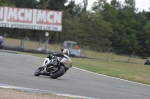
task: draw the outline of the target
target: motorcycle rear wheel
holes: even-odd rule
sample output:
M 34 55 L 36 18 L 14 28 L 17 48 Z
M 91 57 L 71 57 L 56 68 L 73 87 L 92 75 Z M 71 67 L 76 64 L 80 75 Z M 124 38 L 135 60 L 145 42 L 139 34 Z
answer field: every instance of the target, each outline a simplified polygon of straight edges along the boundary
M 56 70 L 50 72 L 50 78 L 55 79 L 56 79 L 61 76 L 65 74 L 66 71 L 64 66 L 58 66 L 56 69 Z

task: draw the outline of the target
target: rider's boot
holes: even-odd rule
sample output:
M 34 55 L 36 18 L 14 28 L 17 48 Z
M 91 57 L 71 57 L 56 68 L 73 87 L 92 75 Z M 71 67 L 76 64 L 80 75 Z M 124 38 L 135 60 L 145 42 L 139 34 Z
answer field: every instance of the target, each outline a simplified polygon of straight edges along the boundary
M 44 68 L 42 72 L 42 73 L 46 73 L 46 66 L 42 67 Z

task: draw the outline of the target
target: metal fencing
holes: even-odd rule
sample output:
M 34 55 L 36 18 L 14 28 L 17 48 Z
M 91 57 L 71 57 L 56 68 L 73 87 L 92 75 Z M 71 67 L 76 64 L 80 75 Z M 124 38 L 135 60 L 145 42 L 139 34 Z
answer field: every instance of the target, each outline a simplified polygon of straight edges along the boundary
M 137 54 L 133 52 L 133 53 L 127 55 L 123 54 L 119 54 L 119 55 L 114 51 L 109 51 L 101 52 L 89 50 L 88 48 L 81 46 L 79 46 L 79 49 L 81 53 L 81 57 L 84 57 L 93 59 L 104 60 L 110 62 L 120 62 L 131 63 L 135 63 L 144 64 L 146 60 L 147 59 L 143 59 L 135 55 Z M 61 44 L 57 45 L 59 44 L 48 44 L 48 46 L 44 45 L 46 44 L 45 42 L 47 41 L 36 41 L 28 39 L 18 39 L 6 38 L 6 36 L 3 40 L 3 45 L 10 46 L 18 47 L 21 48 L 26 49 L 37 50 L 41 50 L 46 48 L 48 50 L 46 51 L 56 52 L 60 52 L 60 51 L 62 47 L 62 45 Z

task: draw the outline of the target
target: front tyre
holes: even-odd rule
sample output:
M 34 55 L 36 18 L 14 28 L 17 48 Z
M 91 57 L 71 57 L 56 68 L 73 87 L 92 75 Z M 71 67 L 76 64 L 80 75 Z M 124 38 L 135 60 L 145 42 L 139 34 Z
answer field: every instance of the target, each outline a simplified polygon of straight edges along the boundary
M 34 73 L 34 76 L 38 76 L 41 75 L 42 68 L 38 68 Z
M 59 66 L 53 71 L 51 71 L 50 76 L 50 78 L 55 79 L 56 79 L 61 76 L 65 74 L 65 70 L 66 71 L 64 66 Z

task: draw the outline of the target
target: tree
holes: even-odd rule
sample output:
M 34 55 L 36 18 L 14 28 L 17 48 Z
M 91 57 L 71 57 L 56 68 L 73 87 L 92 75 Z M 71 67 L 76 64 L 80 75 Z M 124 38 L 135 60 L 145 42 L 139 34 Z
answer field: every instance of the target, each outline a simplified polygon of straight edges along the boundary
M 36 7 L 40 9 L 48 9 L 49 8 L 49 4 L 50 0 L 39 0 L 41 1 L 37 2 L 37 6 Z
M 36 8 L 37 2 L 37 0 L 22 0 L 24 1 L 20 0 L 14 0 L 14 4 L 16 7 L 27 8 Z
M 92 10 L 96 12 L 97 13 L 99 13 L 104 10 L 104 5 L 107 3 L 106 0 L 98 0 L 95 2 L 94 3 L 92 7 Z
M 78 16 L 82 14 L 84 8 L 82 8 L 84 7 L 79 4 L 76 4 L 75 1 L 73 1 L 71 0 L 67 6 L 65 6 L 65 10 L 69 12 L 67 13 L 69 13 L 73 16 Z M 64 14 L 64 16 L 65 16 L 65 15 Z
M 14 4 L 14 0 L 0 0 L 0 6 L 7 6 L 14 7 L 15 5 Z
M 116 10 L 122 9 L 122 5 L 120 1 L 114 0 L 111 1 L 111 5 L 114 9 L 115 7 L 115 11 Z
M 64 5 L 66 2 L 66 0 L 50 0 L 49 5 L 49 9 L 52 10 L 57 10 L 61 11 L 65 9 L 65 5 Z

